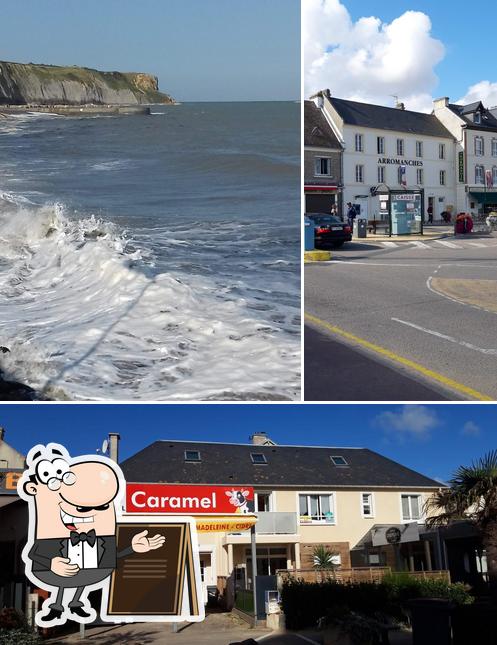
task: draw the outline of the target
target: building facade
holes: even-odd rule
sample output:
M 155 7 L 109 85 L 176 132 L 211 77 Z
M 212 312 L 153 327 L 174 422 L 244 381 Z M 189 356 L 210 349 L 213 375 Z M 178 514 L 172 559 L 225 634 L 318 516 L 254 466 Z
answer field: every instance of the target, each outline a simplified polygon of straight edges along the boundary
M 348 202 L 355 204 L 361 215 L 371 221 L 384 219 L 380 195 L 393 191 L 402 191 L 421 194 L 421 217 L 427 220 L 430 207 L 434 221 L 442 220 L 442 212 L 456 210 L 455 161 L 455 137 L 434 115 L 405 110 L 402 103 L 396 108 L 392 108 L 334 98 L 327 89 L 313 96 L 314 103 L 326 119 L 341 145 L 343 152 L 343 204 L 345 209 Z
M 491 110 L 486 109 L 480 101 L 465 105 L 451 104 L 447 96 L 434 101 L 434 115 L 452 134 L 455 140 L 456 171 L 455 176 L 457 211 L 483 215 L 492 210 L 497 210 L 497 117 Z
M 342 212 L 341 196 L 342 174 L 342 148 L 337 138 L 323 114 L 316 106 L 313 101 L 304 101 L 304 178 L 305 212 L 310 213 L 330 213 L 332 206 L 336 204 L 338 212 Z
M 266 443 L 260 443 L 260 435 L 254 435 L 252 444 L 243 444 L 167 441 L 158 441 L 121 463 L 127 482 L 147 483 L 206 484 L 239 487 L 254 486 L 255 495 L 257 560 L 257 576 L 274 576 L 277 570 L 313 569 L 314 562 L 313 551 L 317 545 L 324 544 L 335 554 L 335 563 L 341 567 L 395 565 L 393 549 L 386 544 L 378 547 L 367 544 L 367 537 L 375 527 L 403 527 L 410 524 L 422 527 L 425 501 L 440 487 L 439 483 L 366 449 L 293 446 L 276 445 L 265 437 Z M 228 605 L 232 605 L 235 589 L 251 588 L 251 537 L 249 532 L 226 532 L 199 533 L 204 587 L 214 586 L 225 595 Z M 401 565 L 408 569 L 428 569 L 431 562 L 423 545 L 416 546 L 414 559 L 412 548 L 402 544 Z

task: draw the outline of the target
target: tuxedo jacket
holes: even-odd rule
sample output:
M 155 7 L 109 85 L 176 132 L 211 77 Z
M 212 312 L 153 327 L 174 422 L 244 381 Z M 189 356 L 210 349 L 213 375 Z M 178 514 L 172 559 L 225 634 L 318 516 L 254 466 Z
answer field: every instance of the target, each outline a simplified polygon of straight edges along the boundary
M 27 557 L 33 561 L 32 571 L 49 571 L 51 568 L 51 560 L 56 557 L 68 558 L 68 548 L 69 538 L 36 539 Z M 117 554 L 116 539 L 114 535 L 109 536 L 97 536 L 97 544 L 98 568 L 108 568 L 115 569 L 117 565 L 117 559 L 129 555 L 134 552 L 131 546 Z

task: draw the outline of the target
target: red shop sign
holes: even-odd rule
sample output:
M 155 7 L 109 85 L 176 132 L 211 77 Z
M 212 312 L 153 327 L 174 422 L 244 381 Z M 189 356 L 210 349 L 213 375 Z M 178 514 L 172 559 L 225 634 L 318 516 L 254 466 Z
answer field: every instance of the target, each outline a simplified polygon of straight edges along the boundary
M 126 483 L 126 513 L 170 513 L 186 515 L 211 514 L 247 514 L 254 513 L 254 492 L 252 487 L 241 486 L 235 487 L 192 485 L 177 485 L 154 483 Z

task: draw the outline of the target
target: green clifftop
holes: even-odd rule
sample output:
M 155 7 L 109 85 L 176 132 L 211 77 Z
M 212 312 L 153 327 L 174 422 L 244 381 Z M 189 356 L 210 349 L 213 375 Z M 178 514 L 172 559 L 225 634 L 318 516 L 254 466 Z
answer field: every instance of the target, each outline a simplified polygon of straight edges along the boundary
M 170 96 L 159 91 L 157 77 L 142 73 L 104 72 L 88 68 L 16 63 L 0 61 L 0 105 L 86 105 L 90 104 L 103 105 L 128 105 L 150 103 L 175 103 Z

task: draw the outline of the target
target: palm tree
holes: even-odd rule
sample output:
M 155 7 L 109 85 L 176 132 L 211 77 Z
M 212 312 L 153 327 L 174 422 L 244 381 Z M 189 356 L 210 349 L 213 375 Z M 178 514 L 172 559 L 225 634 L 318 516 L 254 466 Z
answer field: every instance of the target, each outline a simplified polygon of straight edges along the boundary
M 455 520 L 462 519 L 471 521 L 481 532 L 483 546 L 486 550 L 488 578 L 492 595 L 497 596 L 497 449 L 490 452 L 469 466 L 460 466 L 449 481 L 450 488 L 440 489 L 426 504 L 427 516 L 430 511 L 434 512 L 433 516 L 428 517 L 426 522 L 428 527 L 434 527 L 446 525 Z
M 334 559 L 339 553 L 333 552 L 329 549 L 323 544 L 319 544 L 314 547 L 313 552 L 313 567 L 318 570 L 334 570 L 337 566 Z

